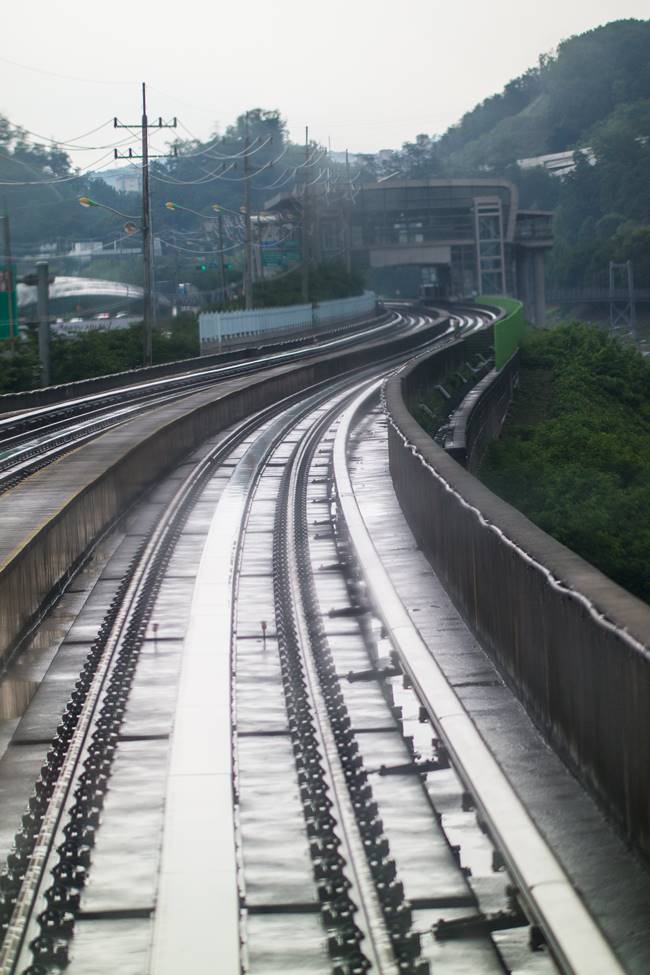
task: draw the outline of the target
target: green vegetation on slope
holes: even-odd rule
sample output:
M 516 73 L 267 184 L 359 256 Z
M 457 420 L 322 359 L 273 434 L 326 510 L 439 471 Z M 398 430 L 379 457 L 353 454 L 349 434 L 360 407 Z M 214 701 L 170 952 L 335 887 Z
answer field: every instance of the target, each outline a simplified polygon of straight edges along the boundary
M 500 440 L 492 444 L 479 473 L 484 483 L 545 530 L 630 591 L 650 603 L 650 365 L 638 353 L 617 343 L 599 330 L 576 322 L 545 332 L 529 333 L 522 348 L 520 388 Z
M 439 153 L 453 169 L 475 169 L 482 165 L 501 166 L 518 158 L 561 151 L 590 143 L 591 129 L 624 104 L 630 104 L 650 97 L 650 72 L 648 68 L 650 44 L 650 21 L 620 20 L 564 40 L 553 55 L 541 55 L 538 65 L 507 84 L 502 92 L 486 99 L 446 132 L 438 142 Z

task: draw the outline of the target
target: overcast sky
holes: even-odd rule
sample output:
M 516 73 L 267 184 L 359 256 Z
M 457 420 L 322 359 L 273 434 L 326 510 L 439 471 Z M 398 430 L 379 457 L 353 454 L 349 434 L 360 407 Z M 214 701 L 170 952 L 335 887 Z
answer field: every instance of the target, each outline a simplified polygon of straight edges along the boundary
M 113 0 L 101 4 L 87 0 L 38 0 L 9 5 L 10 32 L 5 32 L 0 59 L 0 112 L 32 131 L 57 140 L 71 140 L 113 118 L 139 121 L 141 80 L 148 82 L 150 115 L 177 116 L 187 129 L 203 139 L 252 106 L 281 110 L 294 140 L 302 141 L 306 123 L 313 137 L 337 150 L 370 151 L 400 145 L 420 132 L 440 133 L 475 104 L 536 63 L 539 53 L 553 50 L 562 39 L 615 19 L 649 17 L 648 0 L 464 0 L 328 0 L 173 0 Z M 88 145 L 107 146 L 115 134 L 108 127 L 82 141 Z M 93 164 L 106 150 L 72 154 L 79 165 Z

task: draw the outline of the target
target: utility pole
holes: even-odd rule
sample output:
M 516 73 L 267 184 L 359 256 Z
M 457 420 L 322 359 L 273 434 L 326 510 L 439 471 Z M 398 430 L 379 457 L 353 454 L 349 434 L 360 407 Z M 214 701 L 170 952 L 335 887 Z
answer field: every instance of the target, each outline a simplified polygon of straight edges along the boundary
M 50 357 L 49 295 L 49 271 L 48 262 L 42 261 L 36 264 L 37 288 L 38 345 L 39 350 L 41 386 L 46 387 L 50 385 L 51 380 Z
M 219 248 L 219 255 L 220 275 L 222 296 L 221 299 L 223 305 L 226 305 L 226 283 L 225 264 L 224 247 L 223 224 L 223 214 L 220 209 L 218 212 L 218 226 Z
M 351 272 L 351 187 L 350 174 L 349 153 L 347 148 L 345 154 L 346 180 L 346 189 L 344 211 L 344 233 L 345 265 L 349 275 Z
M 14 280 L 11 244 L 9 215 L 6 200 L 5 203 L 5 211 L 3 219 L 3 230 L 5 265 L 5 281 L 8 297 L 8 307 L 9 337 L 13 346 L 13 341 L 16 337 L 17 333 L 16 325 L 14 317 L 13 295 L 15 286 Z
M 309 199 L 307 173 L 307 166 L 309 155 L 309 130 L 307 125 L 305 131 L 305 159 L 303 181 L 302 220 L 301 236 L 302 254 L 302 274 L 301 278 L 303 303 L 309 303 L 310 254 L 309 223 Z
M 142 119 L 140 125 L 127 125 L 119 123 L 114 117 L 114 128 L 140 128 L 142 135 L 141 154 L 134 154 L 131 148 L 126 154 L 120 154 L 116 148 L 114 154 L 115 159 L 142 159 L 142 224 L 141 228 L 143 243 L 143 283 L 144 287 L 143 330 L 143 361 L 145 366 L 152 365 L 152 331 L 156 313 L 154 255 L 154 247 L 151 216 L 151 206 L 149 172 L 149 158 L 166 158 L 177 153 L 150 156 L 148 144 L 148 129 L 176 128 L 178 119 L 174 118 L 172 123 L 163 123 L 161 116 L 157 122 L 150 125 L 148 121 L 146 102 L 146 84 L 142 82 Z
M 246 112 L 245 123 L 244 182 L 245 190 L 245 257 L 244 280 L 245 309 L 253 309 L 253 251 L 250 192 L 249 163 L 249 133 L 248 114 Z
M 148 123 L 146 105 L 146 87 L 143 81 L 142 86 L 142 118 L 141 123 L 142 143 L 142 211 L 143 261 L 144 304 L 143 361 L 145 366 L 152 365 L 152 334 L 155 302 L 154 295 L 154 259 L 151 217 L 151 208 L 149 174 L 148 139 Z

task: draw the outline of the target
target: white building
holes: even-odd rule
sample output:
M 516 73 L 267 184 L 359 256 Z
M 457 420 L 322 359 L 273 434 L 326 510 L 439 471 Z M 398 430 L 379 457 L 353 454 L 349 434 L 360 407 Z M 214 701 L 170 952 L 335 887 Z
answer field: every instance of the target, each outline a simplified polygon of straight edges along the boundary
M 581 149 L 565 151 L 517 160 L 517 164 L 523 169 L 543 168 L 552 175 L 563 177 L 575 170 L 575 154 L 578 153 L 586 158 L 590 165 L 594 165 L 596 161 L 595 153 L 589 146 Z

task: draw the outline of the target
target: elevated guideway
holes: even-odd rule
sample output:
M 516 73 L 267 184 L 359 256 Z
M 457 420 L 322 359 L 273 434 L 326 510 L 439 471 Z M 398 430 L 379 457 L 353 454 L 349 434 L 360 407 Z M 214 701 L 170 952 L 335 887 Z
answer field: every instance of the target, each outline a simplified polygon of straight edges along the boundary
M 473 532 L 452 510 L 459 496 L 449 481 L 431 505 L 420 443 L 398 435 L 395 389 L 432 354 L 453 363 L 462 343 L 490 342 L 494 312 L 467 308 L 448 317 L 400 307 L 393 332 L 340 352 L 280 363 L 178 396 L 95 437 L 5 492 L 0 504 L 19 498 L 26 516 L 14 525 L 14 556 L 0 573 L 11 599 L 24 606 L 28 589 L 11 588 L 11 562 L 29 583 L 56 563 L 62 572 L 28 622 L 14 618 L 15 637 L 0 692 L 0 974 L 177 975 L 296 973 L 406 975 L 521 972 L 525 975 L 644 975 L 650 963 L 650 942 L 645 923 L 650 877 L 540 735 L 498 668 L 476 639 L 476 617 L 458 613 L 441 580 L 458 600 L 453 571 L 461 572 L 487 600 L 503 584 L 499 554 L 484 565 Z M 427 562 L 429 533 L 443 522 L 444 562 L 438 575 Z M 424 524 L 413 538 L 405 519 L 415 500 Z
M 114 428 L 67 452 L 52 464 L 39 469 L 1 496 L 5 515 L 0 548 L 0 597 L 5 608 L 0 624 L 0 657 L 4 657 L 41 608 L 74 569 L 90 545 L 153 482 L 208 435 L 274 401 L 337 374 L 358 368 L 381 357 L 416 347 L 448 328 L 446 316 L 424 315 L 403 317 L 396 313 L 389 322 L 379 320 L 377 334 L 370 327 L 356 334 L 354 343 L 335 341 L 322 345 L 317 352 L 295 354 L 297 350 L 279 355 L 269 369 L 266 356 L 235 368 L 217 368 L 189 375 L 203 389 L 189 393 L 126 420 L 118 415 Z M 38 409 L 8 418 L 9 428 L 33 416 L 50 418 L 50 410 Z M 65 404 L 85 411 L 96 402 L 93 396 Z M 118 396 L 140 392 L 150 396 L 152 383 L 145 383 Z M 346 348 L 345 358 L 337 351 Z

